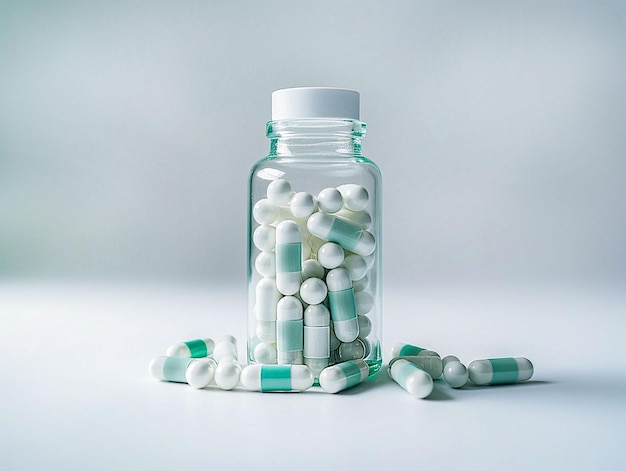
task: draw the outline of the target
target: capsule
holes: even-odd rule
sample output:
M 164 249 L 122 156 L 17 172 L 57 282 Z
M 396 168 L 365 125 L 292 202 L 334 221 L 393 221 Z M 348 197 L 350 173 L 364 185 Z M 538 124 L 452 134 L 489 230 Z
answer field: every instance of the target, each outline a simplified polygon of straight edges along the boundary
M 231 335 L 225 335 L 219 340 L 215 346 L 213 353 L 213 358 L 218 364 L 225 358 L 238 359 L 237 343 L 236 338 Z
M 276 281 L 272 278 L 262 278 L 257 284 L 255 290 L 255 302 L 254 311 L 256 319 L 262 321 L 276 321 L 276 313 L 278 301 L 281 297 L 276 285 Z
M 204 338 L 178 343 L 169 347 L 166 352 L 166 356 L 172 356 L 186 358 L 198 358 L 207 357 L 212 354 L 215 344 L 213 340 L 209 338 Z
M 349 274 L 345 269 L 341 268 L 331 270 L 328 274 L 326 278 L 331 317 L 333 321 L 335 334 L 340 341 L 345 342 L 351 342 L 357 338 L 359 333 L 359 326 L 357 316 L 357 310 L 354 292 Z
M 367 364 L 364 360 L 358 359 L 336 364 L 325 369 L 320 373 L 319 380 L 320 385 L 327 393 L 335 393 L 355 386 L 366 380 L 370 372 Z
M 433 389 L 433 379 L 428 373 L 413 363 L 401 358 L 391 360 L 390 363 L 388 373 L 391 378 L 411 395 L 417 398 L 424 398 L 429 396 Z
M 316 260 L 312 259 L 308 259 L 303 262 L 302 269 L 301 278 L 305 281 L 310 278 L 316 278 L 323 279 L 325 272 L 324 267 Z
M 304 281 L 301 286 L 299 292 L 301 299 L 306 303 L 310 305 L 315 305 L 323 302 L 327 295 L 327 286 L 320 278 L 313 277 Z
M 309 306 L 304 312 L 304 348 L 303 353 L 304 359 L 304 363 L 312 370 L 314 377 L 319 377 L 320 372 L 329 365 L 330 355 L 330 314 L 327 308 L 321 304 Z
M 319 209 L 327 213 L 334 213 L 340 210 L 343 206 L 343 198 L 340 192 L 335 188 L 326 188 L 321 190 L 317 198 Z
M 268 343 L 260 342 L 254 348 L 253 352 L 254 356 L 254 360 L 259 363 L 266 364 L 277 364 L 277 352 L 276 345 L 272 343 Z
M 278 364 L 303 364 L 303 308 L 301 303 L 295 296 L 285 296 L 279 302 L 277 308 L 277 360 Z
M 158 356 L 151 360 L 148 368 L 151 376 L 158 380 L 173 382 L 186 383 L 195 388 L 202 388 L 207 386 L 213 378 L 216 366 L 214 360 L 207 358 L 188 358 L 165 356 Z
M 271 392 L 299 392 L 308 389 L 313 385 L 314 379 L 311 371 L 306 365 L 264 365 L 256 364 L 245 367 L 241 373 L 241 382 L 242 386 L 251 391 Z
M 441 376 L 443 369 L 443 364 L 440 355 L 436 352 L 409 344 L 399 343 L 392 348 L 391 354 L 392 358 L 402 358 L 418 366 L 429 374 L 434 380 Z
M 221 389 L 226 390 L 232 390 L 239 384 L 241 371 L 241 367 L 236 359 L 229 357 L 225 357 L 218 363 L 214 377 L 216 385 Z
M 333 215 L 360 227 L 365 230 L 369 229 L 372 223 L 372 218 L 370 214 L 366 211 L 353 211 L 348 209 L 344 207 Z
M 527 381 L 532 377 L 534 370 L 532 363 L 527 359 L 522 357 L 512 358 L 501 358 L 477 360 L 471 362 L 468 367 L 470 380 L 473 384 L 478 385 L 512 384 L 513 383 Z
M 341 194 L 343 198 L 344 206 L 346 208 L 353 211 L 359 211 L 364 210 L 368 203 L 369 199 L 369 195 L 366 189 L 362 185 L 354 184 L 343 184 L 336 188 Z
M 371 350 L 369 343 L 366 339 L 357 338 L 354 341 L 346 343 L 341 343 L 338 349 L 337 354 L 339 361 L 343 362 L 351 360 L 363 359 L 367 357 Z
M 266 192 L 268 200 L 273 204 L 277 206 L 283 206 L 288 204 L 292 196 L 292 188 L 290 182 L 286 180 L 282 179 L 276 179 L 269 184 Z
M 463 386 L 467 383 L 469 375 L 467 368 L 460 361 L 457 356 L 449 355 L 442 359 L 443 365 L 443 377 L 447 384 L 453 388 L 459 388 Z
M 374 250 L 376 246 L 374 236 L 369 232 L 364 230 L 359 226 L 336 217 L 320 212 L 316 212 L 309 217 L 307 223 L 307 229 L 312 235 L 330 242 L 334 242 L 340 245 L 346 250 L 350 251 L 362 256 L 370 255 Z
M 298 292 L 300 286 L 302 266 L 302 242 L 300 229 L 296 222 L 287 219 L 276 226 L 276 245 L 275 249 L 276 257 L 276 285 L 279 292 L 285 295 L 292 295 Z

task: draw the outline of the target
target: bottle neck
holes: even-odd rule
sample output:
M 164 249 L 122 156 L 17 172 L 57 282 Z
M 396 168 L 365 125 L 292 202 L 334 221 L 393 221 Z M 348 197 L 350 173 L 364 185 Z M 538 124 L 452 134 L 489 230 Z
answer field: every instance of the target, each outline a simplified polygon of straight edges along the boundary
M 336 156 L 361 155 L 361 143 L 365 132 L 366 124 L 357 120 L 336 119 L 319 119 L 296 119 L 273 121 L 268 122 L 266 126 L 266 134 L 270 141 L 270 156 Z

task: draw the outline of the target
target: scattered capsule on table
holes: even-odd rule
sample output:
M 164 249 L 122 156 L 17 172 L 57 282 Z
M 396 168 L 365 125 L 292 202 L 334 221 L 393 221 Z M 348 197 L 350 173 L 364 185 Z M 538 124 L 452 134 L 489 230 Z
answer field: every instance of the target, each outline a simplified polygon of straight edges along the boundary
M 467 369 L 456 356 L 448 355 L 442 359 L 443 367 L 443 378 L 450 387 L 457 388 L 463 387 L 467 382 L 469 377 L 469 373 Z
M 202 388 L 208 385 L 213 378 L 215 370 L 215 361 L 209 358 L 188 358 L 165 356 L 156 356 L 149 364 L 149 372 L 152 377 L 158 380 L 173 382 L 186 383 L 195 388 Z
M 301 219 L 309 217 L 316 210 L 317 206 L 317 202 L 315 198 L 308 193 L 304 192 L 298 192 L 293 195 L 289 203 L 289 207 L 293 215 L 297 218 Z
M 276 284 L 278 291 L 284 295 L 292 295 L 298 292 L 300 287 L 302 266 L 302 255 L 301 234 L 300 229 L 296 222 L 290 220 L 286 220 L 277 225 L 276 232 L 276 245 L 275 249 L 276 257 Z
M 376 245 L 374 237 L 370 232 L 364 230 L 359 226 L 322 212 L 316 212 L 309 217 L 307 223 L 307 229 L 313 235 L 324 240 L 337 243 L 347 250 L 362 256 L 370 255 L 374 250 Z
M 326 297 L 328 292 L 327 287 L 323 280 L 313 277 L 304 281 L 301 286 L 299 292 L 301 298 L 306 304 L 313 305 L 322 303 Z
M 287 180 L 281 179 L 276 179 L 269 184 L 266 192 L 268 200 L 273 204 L 277 206 L 284 206 L 288 204 L 293 194 L 291 184 Z
M 433 389 L 433 379 L 429 374 L 418 366 L 402 358 L 399 358 L 391 361 L 388 370 L 389 376 L 398 384 L 411 395 L 417 398 L 424 398 L 430 395 Z
M 343 206 L 343 198 L 339 190 L 335 188 L 326 188 L 321 190 L 317 197 L 318 203 L 319 208 L 324 212 L 329 213 L 335 213 L 340 210 Z
M 264 365 L 256 364 L 245 367 L 241 373 L 241 382 L 242 386 L 251 391 L 271 392 L 299 392 L 308 389 L 313 385 L 314 381 L 313 375 L 310 369 L 304 365 Z
M 319 380 L 319 384 L 326 392 L 335 393 L 355 386 L 366 380 L 369 374 L 369 368 L 366 362 L 360 359 L 357 359 L 336 364 L 326 368 L 320 373 Z
M 277 311 L 277 360 L 278 364 L 303 364 L 303 308 L 301 303 L 295 296 L 285 296 L 278 302 Z
M 512 384 L 513 383 L 527 381 L 532 377 L 534 370 L 532 363 L 527 359 L 522 357 L 512 358 L 505 358 L 485 359 L 472 361 L 468 367 L 470 380 L 473 384 L 478 385 Z
M 333 321 L 335 334 L 340 341 L 345 342 L 351 342 L 357 338 L 359 333 L 359 328 L 355 298 L 351 280 L 348 272 L 342 268 L 337 268 L 332 270 L 328 273 L 326 278 L 331 317 Z
M 220 360 L 215 371 L 214 379 L 216 384 L 220 389 L 227 390 L 233 390 L 239 383 L 240 379 L 241 367 L 236 359 L 227 357 Z
M 409 344 L 399 343 L 392 348 L 391 353 L 392 358 L 402 358 L 418 366 L 429 374 L 434 380 L 441 376 L 443 369 L 443 363 L 439 354 L 433 351 Z
M 166 356 L 171 356 L 187 358 L 200 358 L 210 356 L 212 353 L 215 345 L 213 340 L 209 338 L 204 338 L 178 343 L 171 346 L 166 350 Z
M 327 242 L 320 247 L 317 253 L 317 259 L 320 264 L 325 268 L 329 269 L 333 269 L 339 267 L 343 263 L 345 255 L 343 249 L 340 245 L 333 242 Z
M 341 194 L 346 208 L 353 211 L 361 211 L 367 206 L 369 199 L 369 195 L 366 189 L 362 185 L 354 184 L 343 184 L 336 188 Z
M 327 308 L 322 304 L 310 305 L 304 312 L 304 348 L 303 353 L 304 359 L 304 363 L 312 370 L 314 377 L 318 377 L 321 371 L 329 365 L 330 355 L 330 314 Z
M 231 335 L 225 335 L 217 342 L 213 351 L 213 358 L 218 364 L 224 358 L 238 359 L 237 343 L 236 338 Z

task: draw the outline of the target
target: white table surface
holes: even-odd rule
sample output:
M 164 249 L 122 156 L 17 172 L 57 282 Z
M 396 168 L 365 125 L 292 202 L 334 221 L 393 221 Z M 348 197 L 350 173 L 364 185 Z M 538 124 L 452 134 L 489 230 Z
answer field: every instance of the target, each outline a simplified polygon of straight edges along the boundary
M 198 465 L 205 469 L 421 469 L 625 469 L 624 433 L 626 421 L 626 358 L 623 339 L 626 335 L 626 291 L 623 286 L 516 287 L 437 285 L 427 286 L 385 287 L 384 338 L 385 361 L 392 345 L 400 340 L 430 348 L 442 354 L 457 354 L 466 364 L 473 359 L 504 356 L 527 356 L 535 365 L 535 377 L 526 384 L 453 390 L 440 383 L 428 400 L 413 399 L 388 378 L 385 369 L 376 380 L 332 396 L 315 389 L 301 394 L 264 394 L 245 391 L 195 390 L 184 384 L 158 382 L 147 376 L 148 361 L 177 341 L 231 333 L 240 340 L 240 358 L 245 358 L 246 307 L 244 282 L 227 286 L 197 285 L 12 282 L 0 282 L 0 468 L 6 470 L 55 469 L 192 469 Z

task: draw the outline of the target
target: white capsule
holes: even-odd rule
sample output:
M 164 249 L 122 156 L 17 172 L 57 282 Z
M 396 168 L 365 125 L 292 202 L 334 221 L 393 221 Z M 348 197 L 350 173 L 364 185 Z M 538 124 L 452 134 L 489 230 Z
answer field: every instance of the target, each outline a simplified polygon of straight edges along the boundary
M 372 323 L 370 319 L 365 315 L 357 315 L 357 319 L 359 326 L 359 336 L 362 338 L 369 336 L 372 330 Z
M 277 358 L 278 364 L 303 364 L 303 308 L 301 303 L 295 296 L 285 296 L 279 302 L 277 308 L 277 349 L 278 353 Z
M 297 218 L 307 218 L 316 210 L 317 206 L 317 202 L 314 197 L 310 194 L 305 192 L 298 192 L 293 195 L 289 203 L 289 207 L 293 215 Z
M 276 313 L 278 301 L 281 297 L 276 285 L 276 281 L 272 278 L 266 278 L 268 277 L 260 279 L 256 286 L 255 293 L 255 301 L 254 312 L 257 320 L 268 321 L 276 321 Z
M 403 359 L 396 359 L 391 361 L 388 369 L 388 373 L 391 378 L 411 395 L 417 398 L 424 398 L 430 395 L 433 389 L 433 380 L 431 376 L 415 364 Z
M 302 250 L 300 229 L 294 221 L 289 220 L 279 223 L 276 229 L 276 285 L 279 292 L 285 295 L 292 295 L 299 291 L 300 285 L 300 279 L 302 268 Z
M 260 341 L 265 343 L 272 344 L 276 342 L 276 321 L 257 321 L 256 328 L 256 335 Z
M 301 286 L 299 291 L 301 299 L 306 303 L 310 305 L 314 305 L 319 304 L 323 302 L 327 295 L 327 288 L 325 282 L 318 278 L 309 278 L 303 282 Z
M 350 275 L 353 283 L 358 280 L 362 279 L 366 275 L 367 271 L 367 265 L 363 257 L 355 254 L 351 254 L 346 256 L 341 265 L 341 267 L 346 269 Z
M 472 361 L 468 367 L 470 381 L 476 385 L 510 384 L 529 380 L 532 377 L 534 370 L 532 363 L 527 359 L 522 357 L 512 358 L 501 358 L 478 360 Z
M 333 215 L 351 223 L 360 227 L 365 230 L 369 229 L 372 223 L 372 218 L 370 214 L 366 211 L 352 211 L 344 207 Z
M 273 181 L 268 185 L 267 192 L 267 197 L 270 202 L 277 206 L 283 206 L 288 204 L 290 199 L 292 195 L 292 191 L 291 184 L 287 181 L 282 179 L 278 179 Z
M 276 275 L 276 269 L 275 254 L 271 252 L 260 252 L 257 256 L 255 260 L 255 268 L 258 273 L 264 277 L 274 278 Z
M 443 366 L 443 377 L 447 384 L 453 388 L 459 388 L 463 386 L 467 383 L 469 376 L 467 368 L 461 363 L 457 357 L 450 355 L 442 358 Z
M 351 342 L 358 337 L 359 331 L 355 298 L 351 280 L 347 271 L 342 268 L 337 268 L 332 270 L 328 273 L 326 278 L 331 316 L 333 321 L 335 334 L 340 341 L 345 342 Z
M 338 349 L 338 355 L 339 361 L 346 361 L 359 359 L 363 359 L 367 357 L 369 353 L 369 344 L 366 344 L 362 338 L 358 338 L 351 342 L 341 344 Z
M 333 269 L 339 267 L 343 263 L 345 254 L 343 248 L 338 244 L 331 242 L 327 242 L 320 247 L 317 253 L 317 259 L 320 264 L 325 268 L 329 269 Z
M 317 198 L 319 207 L 321 210 L 327 213 L 334 213 L 338 211 L 342 208 L 343 204 L 343 198 L 340 192 L 335 188 L 324 188 L 319 194 Z
M 255 346 L 254 351 L 254 358 L 256 362 L 264 364 L 277 364 L 277 352 L 276 345 L 272 343 L 265 343 L 261 342 Z
M 299 392 L 310 388 L 313 384 L 314 380 L 312 372 L 307 366 L 301 365 L 264 365 L 257 364 L 248 366 L 241 372 L 241 382 L 242 386 L 251 391 L 271 392 Z
M 254 205 L 253 210 L 253 216 L 256 222 L 260 224 L 271 224 L 277 219 L 279 215 L 279 211 L 278 207 L 274 205 L 267 199 L 261 199 Z
M 364 360 L 355 360 L 344 362 L 331 366 L 325 369 L 320 373 L 319 380 L 320 385 L 326 392 L 335 393 L 357 385 L 364 381 L 369 376 L 369 367 Z
M 324 267 L 316 260 L 310 259 L 303 262 L 302 269 L 302 274 L 301 276 L 302 280 L 306 280 L 310 278 L 316 278 L 323 279 L 325 272 Z
M 217 363 L 211 358 L 203 358 L 193 362 L 189 365 L 186 371 L 186 378 L 187 382 L 191 387 L 199 389 L 208 386 L 214 377 L 217 367 Z
M 220 363 L 222 359 L 227 358 L 236 359 L 238 358 L 237 345 L 237 341 L 233 336 L 229 335 L 224 335 L 216 344 L 213 353 L 213 358 L 216 362 Z
M 216 385 L 221 389 L 226 390 L 232 390 L 239 384 L 241 369 L 241 367 L 236 359 L 225 357 L 220 360 L 216 369 L 214 377 Z
M 358 280 L 354 281 L 353 282 L 353 288 L 356 294 L 357 291 L 358 292 L 366 290 L 369 286 L 370 282 L 369 283 L 369 278 L 366 274 L 364 277 Z
M 330 356 L 330 314 L 327 308 L 321 304 L 309 306 L 304 312 L 304 349 L 303 353 L 304 359 L 304 364 L 310 367 L 314 376 L 318 377 L 323 368 L 328 367 Z
M 200 358 L 209 356 L 212 354 L 215 344 L 213 340 L 209 338 L 204 338 L 178 343 L 171 346 L 166 350 L 166 356 L 173 356 L 187 358 Z
M 253 240 L 254 244 L 259 250 L 264 251 L 269 251 L 274 250 L 275 245 L 276 241 L 276 228 L 267 224 L 263 224 L 256 228 L 253 234 Z
M 372 309 L 374 305 L 374 298 L 370 293 L 365 291 L 360 291 L 362 292 L 355 293 L 355 299 L 357 310 L 358 315 L 365 315 L 369 313 Z
M 374 251 L 376 244 L 373 235 L 360 227 L 336 217 L 320 212 L 316 212 L 310 216 L 307 222 L 307 229 L 313 235 L 324 240 L 337 243 L 347 250 L 362 256 L 366 256 L 370 254 Z
M 359 211 L 364 210 L 368 203 L 369 199 L 369 195 L 367 191 L 363 186 L 355 184 L 345 184 L 338 187 L 337 188 L 343 197 L 344 205 L 347 209 L 354 211 Z

